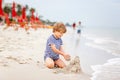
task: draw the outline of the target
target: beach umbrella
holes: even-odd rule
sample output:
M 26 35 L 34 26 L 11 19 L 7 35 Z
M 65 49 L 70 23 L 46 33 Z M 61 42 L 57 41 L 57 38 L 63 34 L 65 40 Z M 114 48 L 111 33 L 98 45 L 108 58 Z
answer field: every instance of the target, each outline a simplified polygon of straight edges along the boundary
M 26 11 L 25 13 L 26 9 L 24 6 L 22 9 L 22 18 L 25 19 L 26 19 Z
M 15 2 L 13 2 L 12 9 L 12 17 L 16 17 L 17 14 L 15 10 Z
M 32 12 L 30 13 L 32 13 L 31 17 L 32 21 L 36 21 L 34 20 L 36 19 L 34 15 L 34 10 L 32 10 Z
M 9 14 L 5 13 L 5 21 L 8 26 L 10 25 Z
M 40 24 L 42 24 L 41 20 L 36 16 L 36 21 Z
M 38 22 L 39 19 L 36 15 L 36 19 Z
M 2 4 L 2 0 L 0 0 L 0 17 L 2 15 L 3 16 Z

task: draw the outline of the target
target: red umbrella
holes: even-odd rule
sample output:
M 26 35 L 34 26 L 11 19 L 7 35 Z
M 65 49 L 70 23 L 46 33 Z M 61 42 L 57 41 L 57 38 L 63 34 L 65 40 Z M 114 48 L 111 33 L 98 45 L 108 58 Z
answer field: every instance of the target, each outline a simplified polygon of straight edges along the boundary
M 32 11 L 31 19 L 34 21 L 35 21 L 34 11 Z
M 42 24 L 41 20 L 36 16 L 36 21 L 40 24 Z
M 39 19 L 36 15 L 36 21 L 40 20 Z
M 23 7 L 22 12 L 22 18 L 25 19 L 26 19 L 26 11 L 25 13 L 26 9 L 27 8 Z
M 7 25 L 9 26 L 10 25 L 9 14 L 5 13 L 4 16 L 5 14 L 5 20 Z
M 0 16 L 3 15 L 2 4 L 2 0 L 0 0 Z
M 17 13 L 16 15 L 15 6 L 15 2 L 13 2 L 12 9 L 12 17 L 16 17 Z

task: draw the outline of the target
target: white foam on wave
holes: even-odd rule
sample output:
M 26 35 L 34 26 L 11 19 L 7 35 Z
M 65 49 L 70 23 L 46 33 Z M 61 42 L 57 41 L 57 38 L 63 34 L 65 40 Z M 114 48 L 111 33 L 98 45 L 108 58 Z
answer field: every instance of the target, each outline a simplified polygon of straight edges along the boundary
M 112 51 L 101 46 L 93 43 L 86 42 L 85 45 L 89 46 L 90 47 L 97 48 L 108 52 L 109 53 L 113 52 Z
M 102 38 L 98 37 L 96 37 L 85 35 L 87 36 L 84 35 L 85 38 L 89 40 L 93 40 L 86 43 L 84 43 L 88 46 L 100 49 L 107 51 L 109 53 L 111 53 L 115 55 L 120 56 L 120 41 L 115 40 L 109 37 L 100 37 Z
M 99 43 L 97 44 L 102 43 L 107 43 L 105 42 L 109 43 L 113 43 L 118 44 L 120 45 L 120 41 L 118 40 L 113 39 L 115 38 L 109 37 L 104 36 L 106 37 L 101 36 L 103 37 L 101 37 L 96 35 L 90 34 L 83 34 L 82 36 L 87 39 L 90 40 L 91 40 L 95 43 Z
M 120 58 L 116 58 L 108 60 L 108 62 L 102 65 L 99 65 L 91 66 L 93 70 L 94 71 L 92 75 L 91 80 L 120 80 Z

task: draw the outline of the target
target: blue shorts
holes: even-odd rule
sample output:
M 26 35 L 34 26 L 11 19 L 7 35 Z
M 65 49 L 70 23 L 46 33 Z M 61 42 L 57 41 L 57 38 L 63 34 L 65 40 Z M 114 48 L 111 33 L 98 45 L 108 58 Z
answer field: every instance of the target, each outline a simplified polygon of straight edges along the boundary
M 45 61 L 48 56 L 50 58 L 54 60 L 52 61 L 55 61 L 59 59 L 59 55 L 55 56 L 53 56 L 49 54 L 45 54 L 44 57 L 44 59 Z
M 81 33 L 81 32 L 80 28 L 78 31 L 77 29 L 77 33 Z

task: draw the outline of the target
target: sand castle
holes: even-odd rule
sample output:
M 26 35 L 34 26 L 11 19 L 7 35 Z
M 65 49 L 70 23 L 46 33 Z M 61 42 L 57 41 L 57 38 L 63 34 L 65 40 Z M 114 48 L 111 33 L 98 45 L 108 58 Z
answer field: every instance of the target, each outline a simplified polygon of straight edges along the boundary
M 61 69 L 61 68 L 54 69 L 54 71 L 52 72 L 57 73 L 80 73 L 81 70 L 80 65 L 80 61 L 79 56 L 74 56 L 76 57 L 72 60 L 70 62 L 66 67 Z

